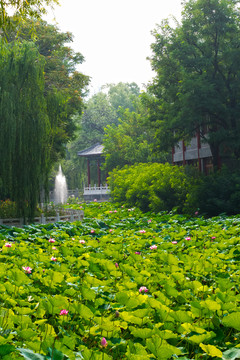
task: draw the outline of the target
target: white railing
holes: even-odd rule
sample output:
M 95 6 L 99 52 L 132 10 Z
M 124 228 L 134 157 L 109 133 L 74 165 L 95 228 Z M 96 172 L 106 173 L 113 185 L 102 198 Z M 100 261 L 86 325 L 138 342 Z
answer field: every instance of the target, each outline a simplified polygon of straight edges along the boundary
M 44 216 L 42 213 L 41 217 L 35 217 L 31 223 L 38 224 L 43 224 L 52 223 L 60 221 L 67 221 L 71 222 L 78 221 L 82 221 L 84 216 L 84 212 L 81 210 L 63 210 L 65 211 L 61 211 L 61 213 L 57 212 L 55 216 Z M 0 219 L 0 227 L 1 225 L 10 226 L 22 227 L 24 224 L 23 218 L 11 218 L 7 219 Z
M 109 194 L 110 192 L 110 190 L 108 186 L 106 185 L 104 186 L 100 185 L 100 187 L 99 187 L 95 185 L 94 186 L 90 186 L 86 187 L 84 185 L 84 195 L 96 195 Z

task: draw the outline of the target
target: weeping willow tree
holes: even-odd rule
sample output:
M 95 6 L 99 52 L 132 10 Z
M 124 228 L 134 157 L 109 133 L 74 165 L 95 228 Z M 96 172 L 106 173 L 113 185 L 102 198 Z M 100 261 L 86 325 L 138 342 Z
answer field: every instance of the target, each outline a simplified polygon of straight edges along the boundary
M 9 198 L 15 201 L 18 209 L 19 215 L 25 217 L 32 218 L 39 198 L 41 187 L 46 183 L 47 175 L 49 168 L 49 143 L 50 125 L 46 107 L 46 102 L 44 96 L 44 59 L 32 43 L 26 42 L 22 44 L 17 43 L 13 44 L 1 44 L 0 49 L 0 159 L 0 193 L 1 199 Z

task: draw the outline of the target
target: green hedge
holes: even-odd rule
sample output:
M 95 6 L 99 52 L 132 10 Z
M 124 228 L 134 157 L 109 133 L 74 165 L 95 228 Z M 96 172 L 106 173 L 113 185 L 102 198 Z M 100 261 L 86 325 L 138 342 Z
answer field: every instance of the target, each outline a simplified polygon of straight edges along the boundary
M 111 195 L 114 201 L 120 203 L 125 203 L 128 207 L 136 206 L 143 211 L 152 211 L 156 212 L 163 211 L 170 211 L 175 208 L 179 213 L 185 211 L 185 208 L 189 208 L 187 212 L 192 213 L 196 209 L 193 203 L 193 208 L 190 209 L 188 203 L 190 189 L 196 181 L 197 178 L 195 169 L 191 169 L 188 167 L 180 167 L 171 165 L 169 164 L 150 163 L 146 164 L 137 164 L 133 166 L 126 166 L 119 170 L 116 169 L 111 172 L 109 178 L 109 183 L 111 190 Z
M 240 171 L 229 172 L 226 168 L 208 176 L 198 173 L 196 169 L 187 166 L 181 167 L 171 165 L 169 164 L 149 163 L 147 164 L 137 164 L 133 166 L 126 166 L 119 170 L 116 169 L 110 173 L 109 181 L 112 197 L 115 202 L 125 204 L 130 207 L 135 206 L 145 212 L 150 211 L 158 212 L 176 210 L 180 213 L 192 215 L 197 211 L 201 215 L 210 216 L 216 216 L 223 213 L 229 215 L 240 214 Z

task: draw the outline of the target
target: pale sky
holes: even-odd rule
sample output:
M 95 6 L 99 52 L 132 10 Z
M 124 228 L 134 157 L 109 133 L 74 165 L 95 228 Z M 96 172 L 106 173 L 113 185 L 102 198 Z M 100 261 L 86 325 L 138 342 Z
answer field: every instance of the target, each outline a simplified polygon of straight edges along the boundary
M 80 52 L 84 56 L 85 61 L 77 70 L 91 77 L 90 91 L 93 93 L 99 90 L 101 86 L 107 83 L 129 82 L 136 82 L 143 90 L 145 85 L 151 80 L 154 74 L 151 70 L 150 62 L 146 58 L 151 55 L 150 45 L 154 42 L 154 37 L 150 34 L 162 20 L 173 15 L 180 20 L 182 7 L 181 0 L 66 0 L 59 0 L 61 7 L 55 7 L 54 13 L 50 10 L 46 20 L 50 23 L 54 23 L 54 15 L 56 20 L 58 28 L 62 31 L 68 31 L 74 34 L 74 41 L 70 46 L 76 51 Z

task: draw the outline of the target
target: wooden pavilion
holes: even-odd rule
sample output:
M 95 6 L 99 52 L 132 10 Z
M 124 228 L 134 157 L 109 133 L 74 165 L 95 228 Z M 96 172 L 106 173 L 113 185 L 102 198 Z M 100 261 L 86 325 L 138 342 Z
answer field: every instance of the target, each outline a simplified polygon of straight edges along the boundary
M 102 180 L 101 163 L 103 156 L 103 147 L 100 143 L 96 143 L 96 144 L 88 148 L 78 152 L 77 155 L 83 157 L 87 158 L 87 176 L 88 182 L 87 186 L 84 186 L 84 193 L 83 191 L 84 200 L 95 200 L 93 199 L 101 200 L 105 200 L 109 199 L 110 195 L 110 193 L 109 189 L 107 185 L 102 185 Z M 97 171 L 97 176 L 98 184 L 91 185 L 91 164 L 95 165 L 96 163 Z

